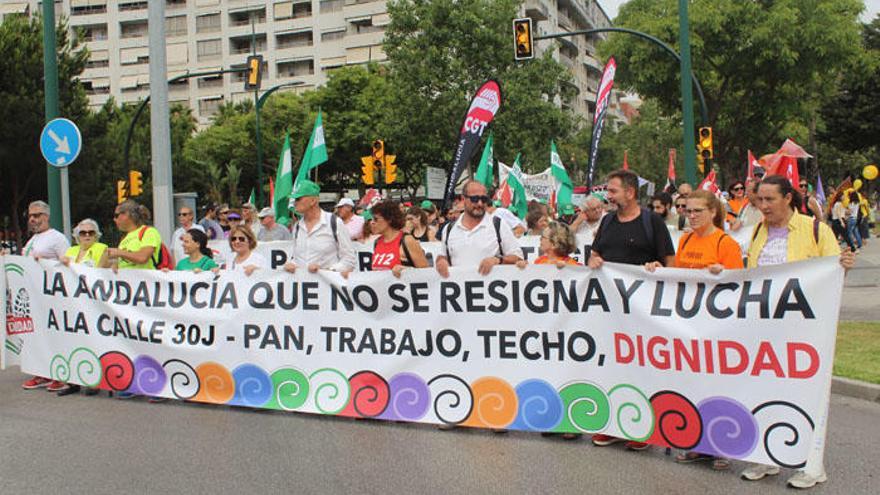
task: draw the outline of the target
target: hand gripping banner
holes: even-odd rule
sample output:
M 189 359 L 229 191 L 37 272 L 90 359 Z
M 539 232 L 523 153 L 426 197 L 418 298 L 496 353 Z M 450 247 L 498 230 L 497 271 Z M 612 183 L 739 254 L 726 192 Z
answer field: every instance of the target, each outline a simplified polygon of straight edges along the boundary
M 587 185 L 588 188 L 592 187 L 597 160 L 599 142 L 601 138 L 604 121 L 604 117 L 608 107 L 616 71 L 616 63 L 613 57 L 606 63 L 600 83 L 596 103 L 596 109 L 594 115 L 590 152 L 588 164 Z
M 210 273 L 103 270 L 18 257 L 5 257 L 5 278 L 15 299 L 7 316 L 24 372 L 100 389 L 194 401 L 319 414 L 538 432 L 599 433 L 718 456 L 798 468 L 822 451 L 844 270 L 834 257 L 713 275 L 701 270 L 661 269 L 649 274 L 641 267 L 606 263 L 600 270 L 546 265 L 499 266 L 483 277 L 475 269 L 453 268 L 444 280 L 433 269 L 405 270 L 399 279 L 388 272 L 353 273 L 346 279 L 334 272 L 257 271 L 249 277 L 237 272 Z
M 454 196 L 457 181 L 477 148 L 482 134 L 497 113 L 501 105 L 501 92 L 499 84 L 493 80 L 488 80 L 476 93 L 470 104 L 462 125 L 457 147 L 448 177 L 444 195 L 444 208 L 448 208 Z

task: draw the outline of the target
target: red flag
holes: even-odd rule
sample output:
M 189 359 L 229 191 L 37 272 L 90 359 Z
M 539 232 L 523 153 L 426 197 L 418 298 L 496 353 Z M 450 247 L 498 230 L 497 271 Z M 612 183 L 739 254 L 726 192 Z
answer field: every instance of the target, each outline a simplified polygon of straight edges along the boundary
M 799 185 L 799 172 L 796 158 L 791 156 L 784 156 L 777 173 L 787 178 L 796 189 Z
M 760 165 L 751 151 L 752 150 L 748 150 L 748 155 L 747 159 L 748 161 L 748 165 L 747 180 L 751 180 L 754 179 L 754 167 Z
M 275 204 L 274 199 L 274 181 L 272 177 L 270 175 L 269 180 L 269 202 L 270 206 Z
M 625 150 L 624 153 L 623 167 L 622 165 L 623 170 L 629 170 L 628 161 L 627 156 L 628 158 L 628 150 Z
M 669 151 L 669 157 L 667 177 L 667 181 L 665 185 L 663 190 L 671 194 L 676 188 L 675 182 L 676 180 L 675 167 L 676 151 L 673 147 Z
M 511 204 L 513 197 L 512 191 L 506 181 L 503 185 L 497 189 L 494 199 L 501 201 L 503 207 L 507 208 Z
M 358 206 L 364 207 L 365 209 L 369 209 L 381 200 L 381 196 L 377 190 L 373 188 L 366 191 L 364 196 L 359 200 Z
M 720 195 L 720 189 L 716 183 L 716 174 L 713 168 L 701 183 L 699 184 L 698 189 L 709 191 L 718 196 Z

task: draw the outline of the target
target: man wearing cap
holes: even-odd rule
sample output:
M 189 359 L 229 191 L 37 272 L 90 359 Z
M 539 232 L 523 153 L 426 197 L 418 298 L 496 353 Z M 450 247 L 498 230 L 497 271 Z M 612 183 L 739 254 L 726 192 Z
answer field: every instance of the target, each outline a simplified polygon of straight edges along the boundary
M 177 218 L 180 227 L 176 229 L 172 236 L 172 244 L 171 249 L 175 264 L 180 260 L 187 256 L 183 251 L 182 237 L 191 229 L 196 229 L 204 232 L 206 230 L 199 224 L 194 222 L 194 210 L 188 206 L 182 206 L 178 209 Z
M 242 217 L 244 225 L 250 228 L 255 237 L 258 237 L 259 231 L 261 227 L 260 223 L 256 219 L 256 207 L 253 203 L 247 202 L 242 205 Z
M 203 217 L 199 222 L 208 236 L 209 239 L 222 239 L 224 235 L 222 227 L 217 220 L 218 205 L 214 203 L 210 203 L 205 206 Z
M 259 221 L 261 226 L 257 236 L 258 241 L 262 242 L 290 240 L 290 232 L 282 225 L 275 222 L 275 211 L 270 207 L 265 207 L 258 214 Z
M 355 251 L 348 231 L 339 217 L 320 209 L 318 196 L 320 192 L 319 186 L 310 180 L 302 179 L 296 185 L 292 195 L 296 212 L 303 217 L 293 227 L 294 249 L 283 269 L 293 274 L 300 266 L 306 268 L 313 273 L 321 269 L 341 272 L 345 278 L 356 266 Z
M 343 198 L 336 204 L 336 214 L 342 221 L 348 231 L 350 240 L 361 238 L 363 232 L 364 222 L 363 217 L 354 214 L 354 203 L 352 199 L 348 198 Z

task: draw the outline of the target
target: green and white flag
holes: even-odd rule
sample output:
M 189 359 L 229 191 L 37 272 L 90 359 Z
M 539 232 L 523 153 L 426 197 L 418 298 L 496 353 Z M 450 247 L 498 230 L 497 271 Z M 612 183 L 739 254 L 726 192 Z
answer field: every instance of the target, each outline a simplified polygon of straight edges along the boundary
M 507 183 L 511 190 L 513 198 L 509 208 L 521 219 L 525 218 L 528 210 L 528 206 L 521 168 L 520 162 L 521 154 L 518 154 L 512 167 L 507 177 Z
M 294 185 L 302 179 L 307 179 L 312 170 L 328 160 L 327 148 L 325 142 L 324 131 L 321 112 L 319 111 L 315 124 L 301 162 Z
M 491 189 L 494 179 L 493 173 L 494 161 L 493 134 L 490 133 L 483 151 L 474 179 L 486 186 L 487 189 Z
M 289 135 L 288 133 L 285 139 L 276 173 L 275 188 L 273 202 L 276 221 L 286 226 L 289 224 L 289 198 L 293 189 L 293 181 L 292 164 Z
M 571 199 L 573 191 L 573 185 L 566 171 L 556 148 L 555 144 L 551 139 L 551 150 L 550 155 L 551 169 L 551 173 L 556 182 L 555 198 L 555 202 L 551 201 L 551 203 L 555 203 L 556 210 L 559 211 L 563 206 L 571 204 Z
M 252 188 L 249 197 L 248 202 L 253 205 L 256 206 L 255 193 L 254 188 Z

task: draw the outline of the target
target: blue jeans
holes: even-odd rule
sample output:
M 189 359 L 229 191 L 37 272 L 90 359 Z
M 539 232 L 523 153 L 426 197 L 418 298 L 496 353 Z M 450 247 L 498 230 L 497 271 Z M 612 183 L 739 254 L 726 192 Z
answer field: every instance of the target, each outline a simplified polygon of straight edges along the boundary
M 851 245 L 855 244 L 858 249 L 862 249 L 862 240 L 858 224 L 856 218 L 847 218 L 847 235 Z

